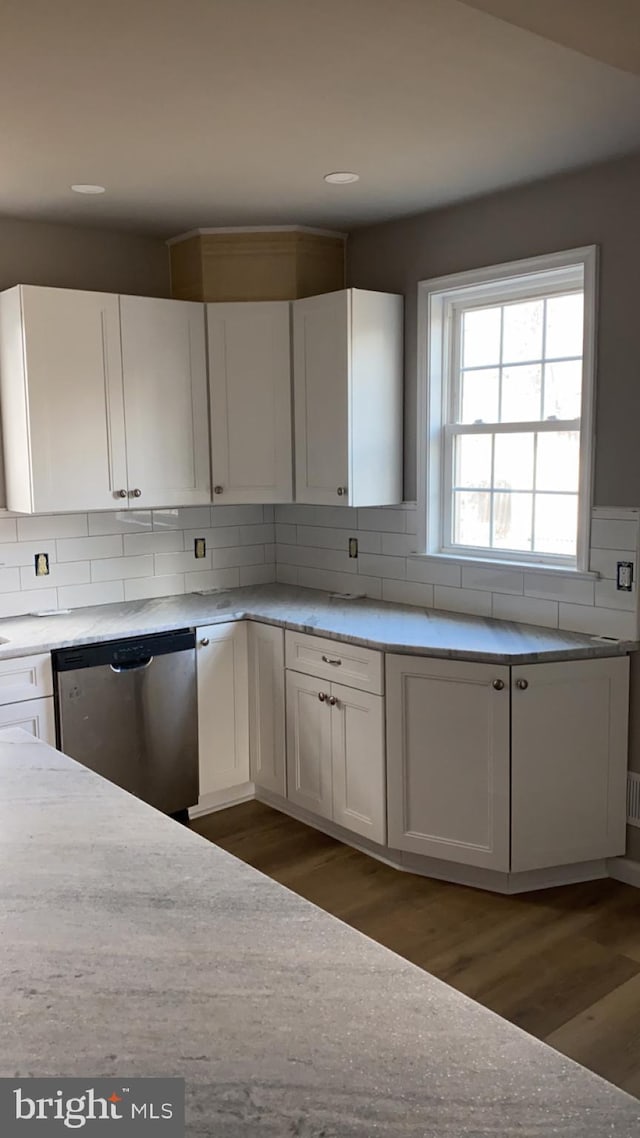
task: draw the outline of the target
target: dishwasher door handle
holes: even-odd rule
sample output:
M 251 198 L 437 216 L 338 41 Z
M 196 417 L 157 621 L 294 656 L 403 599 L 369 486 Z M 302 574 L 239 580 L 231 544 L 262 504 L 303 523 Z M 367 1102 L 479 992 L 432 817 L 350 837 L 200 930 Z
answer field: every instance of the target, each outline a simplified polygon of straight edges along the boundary
M 117 674 L 125 674 L 146 669 L 153 663 L 154 657 L 152 656 L 141 662 L 136 662 L 129 664 L 117 665 L 111 664 L 110 669 Z

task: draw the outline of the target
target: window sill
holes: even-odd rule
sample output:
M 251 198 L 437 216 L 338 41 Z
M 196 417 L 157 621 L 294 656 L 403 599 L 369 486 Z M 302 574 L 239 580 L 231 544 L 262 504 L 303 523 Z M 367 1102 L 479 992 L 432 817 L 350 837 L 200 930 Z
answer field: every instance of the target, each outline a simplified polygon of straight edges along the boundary
M 516 560 L 492 558 L 470 557 L 442 552 L 416 553 L 407 554 L 407 558 L 412 560 L 442 562 L 463 567 L 476 567 L 492 569 L 506 569 L 546 575 L 574 580 L 596 580 L 600 578 L 599 572 L 542 563 L 525 562 Z

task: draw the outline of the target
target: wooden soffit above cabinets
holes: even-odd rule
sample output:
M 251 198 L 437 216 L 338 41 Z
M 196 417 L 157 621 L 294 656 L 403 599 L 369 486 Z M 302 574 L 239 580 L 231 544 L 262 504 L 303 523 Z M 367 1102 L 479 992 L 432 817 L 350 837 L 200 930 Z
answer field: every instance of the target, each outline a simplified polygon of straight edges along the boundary
M 274 300 L 290 300 L 343 289 L 345 284 L 345 235 L 300 226 L 236 229 L 203 229 L 169 240 L 172 296 L 176 299 L 211 302 Z

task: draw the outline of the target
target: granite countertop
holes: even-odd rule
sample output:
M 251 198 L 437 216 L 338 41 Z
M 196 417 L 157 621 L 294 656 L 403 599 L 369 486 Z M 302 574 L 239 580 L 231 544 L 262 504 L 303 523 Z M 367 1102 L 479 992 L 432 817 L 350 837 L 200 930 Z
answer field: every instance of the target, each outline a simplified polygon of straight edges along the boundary
M 0 1058 L 1 1076 L 178 1076 L 186 1078 L 187 1136 L 214 1138 L 371 1138 L 378 1135 L 390 1138 L 539 1138 L 636 1138 L 640 1130 L 640 1103 L 479 1005 L 48 746 L 13 728 L 0 732 L 0 875 L 3 912 Z
M 516 623 L 426 609 L 363 598 L 350 600 L 319 590 L 276 584 L 83 608 L 51 616 L 29 616 L 0 620 L 0 636 L 9 642 L 0 644 L 0 659 L 46 651 L 67 646 L 240 619 L 253 619 L 295 630 L 317 634 L 386 651 L 510 664 L 623 655 L 638 647 L 635 642 L 618 641 Z

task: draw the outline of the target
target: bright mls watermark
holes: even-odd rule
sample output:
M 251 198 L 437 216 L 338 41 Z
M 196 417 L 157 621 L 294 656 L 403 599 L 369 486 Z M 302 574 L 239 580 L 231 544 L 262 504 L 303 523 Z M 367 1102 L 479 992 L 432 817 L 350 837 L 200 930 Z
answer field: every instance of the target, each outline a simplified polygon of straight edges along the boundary
M 185 1081 L 179 1078 L 60 1078 L 40 1078 L 18 1079 L 1 1078 L 0 1083 L 0 1135 L 4 1138 L 29 1138 L 77 1131 L 90 1138 L 98 1133 L 107 1138 L 112 1134 L 124 1138 L 144 1138 L 152 1135 L 156 1138 L 184 1138 L 184 1111 Z

